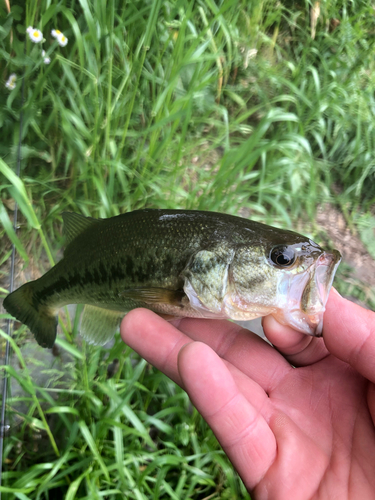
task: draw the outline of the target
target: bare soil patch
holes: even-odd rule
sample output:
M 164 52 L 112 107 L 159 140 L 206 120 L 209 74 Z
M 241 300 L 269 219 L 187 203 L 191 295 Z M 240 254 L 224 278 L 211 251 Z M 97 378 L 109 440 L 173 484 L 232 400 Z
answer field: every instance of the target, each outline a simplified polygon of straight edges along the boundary
M 368 252 L 358 235 L 354 234 L 348 226 L 343 215 L 335 208 L 327 204 L 319 207 L 316 219 L 318 225 L 324 229 L 335 248 L 340 251 L 344 261 L 352 267 L 352 277 L 362 283 L 367 287 L 375 288 L 375 261 Z M 374 240 L 375 238 L 375 230 L 374 232 Z

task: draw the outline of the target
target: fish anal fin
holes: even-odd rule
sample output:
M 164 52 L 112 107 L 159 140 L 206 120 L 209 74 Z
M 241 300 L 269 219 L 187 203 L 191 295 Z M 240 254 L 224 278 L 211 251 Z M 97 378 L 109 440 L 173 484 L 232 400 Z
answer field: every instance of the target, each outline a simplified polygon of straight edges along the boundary
M 103 345 L 112 339 L 119 327 L 121 320 L 125 316 L 125 312 L 120 312 L 86 304 L 83 311 L 81 319 L 80 335 L 90 344 Z
M 148 288 L 142 288 L 128 289 L 122 292 L 121 296 L 137 301 L 152 305 L 157 304 L 166 304 L 176 306 L 182 306 L 182 299 L 186 296 L 183 290 L 171 290 L 163 288 L 153 287 Z
M 66 247 L 80 234 L 87 228 L 92 225 L 99 223 L 102 219 L 96 219 L 89 217 L 84 216 L 80 214 L 68 212 L 62 213 L 63 223 L 63 232 L 66 239 Z

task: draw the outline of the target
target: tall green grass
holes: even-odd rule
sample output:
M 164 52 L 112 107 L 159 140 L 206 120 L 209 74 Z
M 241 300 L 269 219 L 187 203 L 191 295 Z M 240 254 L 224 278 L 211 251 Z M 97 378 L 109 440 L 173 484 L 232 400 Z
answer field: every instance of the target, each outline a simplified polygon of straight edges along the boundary
M 37 385 L 31 378 L 32 363 L 27 367 L 21 349 L 11 340 L 20 368 L 8 367 L 7 371 L 22 387 L 24 391 L 9 399 L 8 406 L 18 408 L 16 415 L 10 415 L 11 426 L 4 453 L 8 470 L 3 475 L 3 486 L 0 490 L 11 498 L 59 499 L 120 498 L 138 499 L 163 498 L 181 499 L 196 498 L 249 498 L 205 423 L 191 406 L 185 393 L 165 377 L 136 356 L 118 339 L 109 351 L 100 348 L 84 347 L 80 351 L 60 340 L 56 343 L 59 350 L 54 368 L 49 370 L 51 383 L 46 387 Z M 66 347 L 71 357 L 65 368 L 59 359 Z M 115 361 L 115 373 L 107 369 Z M 64 381 L 66 370 L 70 373 L 69 379 Z M 23 413 L 20 406 L 27 408 Z
M 218 5 L 213 2 L 170 2 L 142 1 L 125 4 L 113 0 L 106 2 L 71 2 L 71 9 L 64 2 L 14 5 L 14 15 L 3 16 L 2 73 L 19 72 L 26 66 L 23 141 L 23 178 L 45 224 L 50 225 L 62 210 L 68 209 L 101 216 L 109 216 L 143 206 L 206 208 L 235 212 L 245 206 L 258 215 L 272 214 L 290 224 L 288 213 L 297 216 L 307 211 L 312 217 L 317 201 L 333 199 L 332 184 L 336 183 L 340 202 L 368 208 L 375 198 L 373 157 L 374 141 L 372 119 L 374 106 L 372 8 L 364 2 L 350 12 L 337 6 L 319 18 L 316 40 L 312 40 L 309 31 L 309 8 L 290 10 L 275 2 L 255 4 L 230 0 Z M 20 109 L 21 77 L 16 90 L 1 95 L 2 157 L 10 166 L 14 166 Z M 39 26 L 46 38 L 44 46 L 53 61 L 47 66 L 43 64 L 39 46 L 28 40 L 24 56 L 23 34 L 27 25 Z M 49 33 L 57 27 L 69 37 L 69 45 L 60 48 Z M 329 24 L 330 18 L 339 18 L 340 24 L 332 31 Z M 3 181 L 3 198 L 8 184 Z
M 317 204 L 327 201 L 338 203 L 349 220 L 358 209 L 369 211 L 375 202 L 374 61 L 374 8 L 367 2 L 330 2 L 323 5 L 315 39 L 310 36 L 310 4 L 304 3 L 225 1 L 147 0 L 124 2 L 118 0 L 10 1 L 11 13 L 7 12 L 6 3 L 0 3 L 0 73 L 4 82 L 12 72 L 18 75 L 16 89 L 0 91 L 0 237 L 9 236 L 24 263 L 45 251 L 51 264 L 61 243 L 60 214 L 67 209 L 102 218 L 142 207 L 205 209 L 236 213 L 243 208 L 255 218 L 292 227 L 292 219 L 314 216 Z M 2 489 L 9 499 L 90 498 L 197 498 L 249 498 L 213 436 L 181 390 L 118 341 L 109 351 L 76 344 L 77 320 L 72 329 L 64 324 L 66 340 L 59 339 L 56 361 L 47 373 L 51 381 L 47 389 L 32 379 L 33 355 L 24 360 L 25 330 L 22 326 L 12 343 L 19 368 L 6 368 L 11 380 L 23 387 L 24 394 L 11 397 L 7 403 L 14 425 L 6 442 L 4 459 L 7 466 Z M 41 29 L 45 38 L 43 46 L 52 63 L 44 65 L 40 45 L 33 44 L 25 34 L 28 25 Z M 21 109 L 23 113 L 21 180 L 15 176 Z M 16 234 L 11 227 L 10 212 L 15 199 L 19 205 L 21 230 Z M 49 32 L 58 28 L 69 38 L 68 46 L 60 47 Z M 69 353 L 69 379 L 65 380 L 62 353 Z M 9 256 L 9 245 L 0 246 L 0 263 Z M 108 374 L 107 368 L 118 358 L 116 375 Z M 26 403 L 28 410 L 20 410 L 19 403 Z M 22 78 L 26 94 L 22 103 Z

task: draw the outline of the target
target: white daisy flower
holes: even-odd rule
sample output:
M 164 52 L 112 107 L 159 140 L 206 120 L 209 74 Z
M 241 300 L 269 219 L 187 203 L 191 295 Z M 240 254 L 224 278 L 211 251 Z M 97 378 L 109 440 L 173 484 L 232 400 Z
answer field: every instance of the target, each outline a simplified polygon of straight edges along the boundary
M 52 29 L 51 34 L 54 38 L 58 38 L 58 36 L 62 35 L 61 31 L 57 30 L 53 30 Z
M 46 64 L 50 64 L 51 60 L 49 57 L 46 57 L 46 53 L 45 50 L 42 50 L 42 56 L 44 60 L 45 65 Z
M 17 75 L 14 73 L 10 75 L 6 83 L 5 84 L 6 88 L 10 89 L 8 90 L 12 90 L 14 89 L 16 85 Z
M 63 47 L 67 45 L 68 41 L 67 37 L 62 33 L 57 37 L 57 40 L 59 44 L 59 45 Z
M 39 43 L 42 42 L 43 39 L 43 35 L 41 31 L 35 28 L 29 27 L 27 30 L 30 40 L 35 43 Z
M 63 47 L 67 45 L 68 41 L 68 40 L 63 33 L 59 30 L 52 30 L 51 33 L 52 36 L 58 40 L 59 45 Z

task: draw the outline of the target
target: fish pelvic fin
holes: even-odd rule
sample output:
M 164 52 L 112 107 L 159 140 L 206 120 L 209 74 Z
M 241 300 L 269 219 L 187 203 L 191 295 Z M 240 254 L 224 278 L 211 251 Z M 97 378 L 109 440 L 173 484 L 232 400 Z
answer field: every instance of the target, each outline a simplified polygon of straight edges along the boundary
M 39 345 L 45 348 L 51 348 L 55 342 L 56 336 L 58 319 L 54 309 L 46 305 L 38 303 L 34 298 L 34 282 L 30 282 L 25 284 L 7 296 L 4 300 L 3 304 L 6 311 L 19 321 L 28 326 Z

